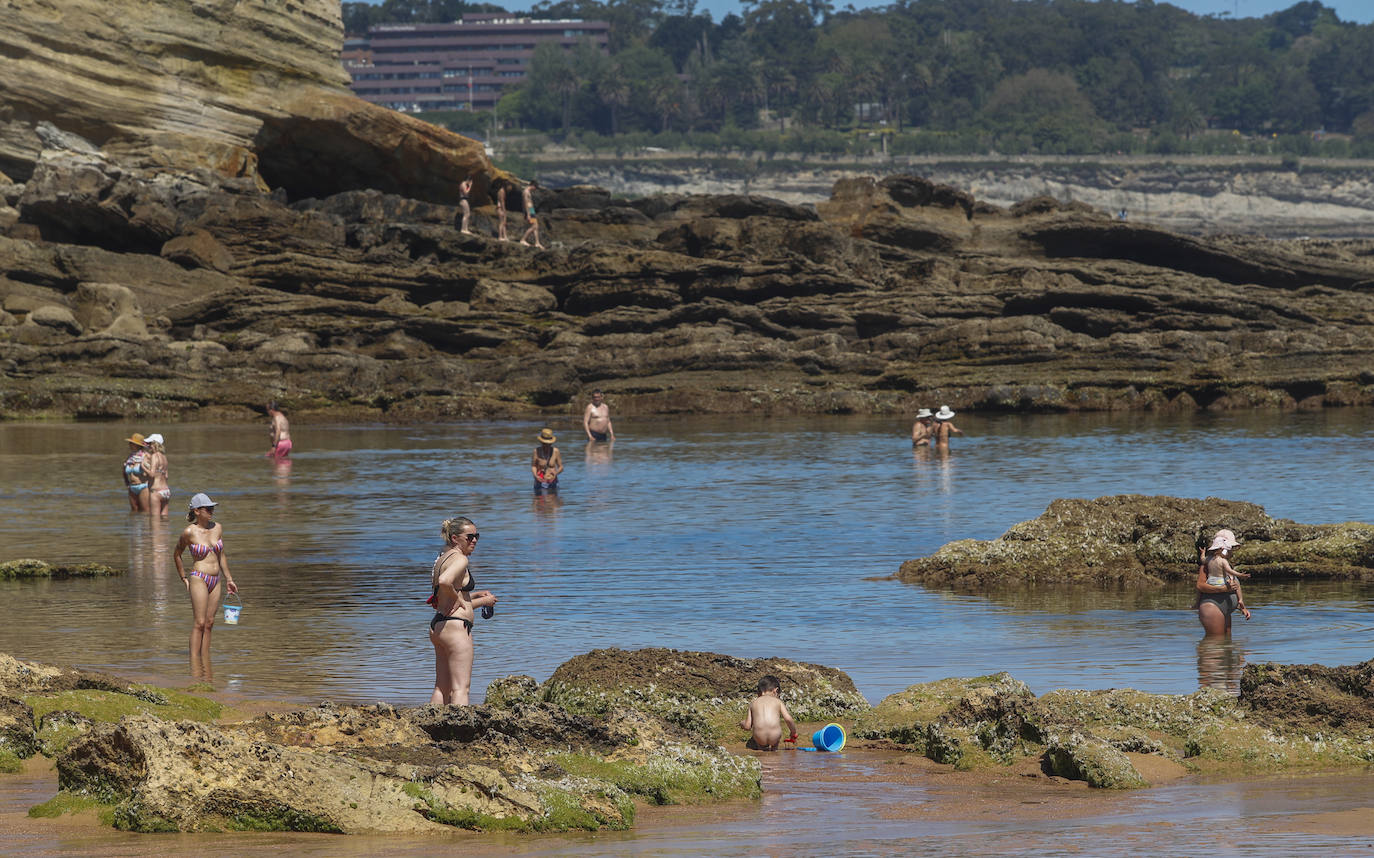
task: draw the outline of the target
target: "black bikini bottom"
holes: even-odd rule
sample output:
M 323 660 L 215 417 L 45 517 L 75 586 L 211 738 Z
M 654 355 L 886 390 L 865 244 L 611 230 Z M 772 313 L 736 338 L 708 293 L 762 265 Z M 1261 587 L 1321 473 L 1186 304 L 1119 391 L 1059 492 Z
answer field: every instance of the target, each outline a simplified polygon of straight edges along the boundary
M 430 628 L 432 632 L 439 624 L 452 620 L 457 620 L 462 622 L 470 636 L 473 629 L 473 622 L 468 619 L 452 616 L 446 616 L 436 612 L 430 623 Z

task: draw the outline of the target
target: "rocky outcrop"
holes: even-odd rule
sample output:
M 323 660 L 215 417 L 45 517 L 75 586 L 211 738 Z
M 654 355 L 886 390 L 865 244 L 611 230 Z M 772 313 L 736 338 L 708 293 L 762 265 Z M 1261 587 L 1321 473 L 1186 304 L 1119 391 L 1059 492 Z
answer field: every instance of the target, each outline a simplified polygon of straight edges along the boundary
M 1256 504 L 1211 498 L 1203 500 L 1155 496 L 1123 495 L 1094 499 L 1056 499 L 1039 518 L 1016 525 L 995 540 L 960 540 L 941 547 L 935 554 L 903 562 L 897 577 L 906 582 L 971 591 L 1024 584 L 1070 582 L 1077 584 L 1156 586 L 1167 580 L 1193 580 L 1197 575 L 1198 539 L 1223 528 L 1230 529 L 1242 540 L 1231 561 L 1255 580 L 1318 579 L 1374 580 L 1374 525 L 1355 523 L 1308 525 L 1270 517 Z
M 1175 776 L 1191 772 L 1239 774 L 1283 770 L 1313 770 L 1331 766 L 1363 766 L 1374 757 L 1374 730 L 1368 718 L 1348 715 L 1368 706 L 1368 681 L 1374 662 L 1347 667 L 1247 665 L 1239 698 L 1208 687 L 1188 695 L 1155 695 L 1124 688 L 1101 691 L 1057 690 L 1037 697 L 1008 674 L 918 684 L 888 697 L 855 720 L 851 733 L 858 739 L 893 745 L 963 769 L 1008 766 L 1025 775 L 1041 774 L 1081 781 L 1098 788 L 1127 789 L 1151 785 L 1144 772 Z
M 781 659 L 745 659 L 711 653 L 649 648 L 630 651 L 616 649 L 598 650 L 576 657 L 561 665 L 541 688 L 544 698 L 575 712 L 599 716 L 621 707 L 637 709 L 719 741 L 737 733 L 736 722 L 757 693 L 757 683 L 765 674 L 778 677 L 793 717 L 802 722 L 845 719 L 869 706 L 847 675 L 833 668 Z
M 66 0 L 58 5 L 37 0 L 13 0 L 6 5 L 0 53 L 0 172 L 22 182 L 38 181 L 33 217 L 48 198 L 40 167 L 49 156 L 73 154 L 108 161 L 145 176 L 178 174 L 204 167 L 220 177 L 242 177 L 262 188 L 281 188 L 293 197 L 324 196 L 350 189 L 377 188 L 418 198 L 451 199 L 461 178 L 473 174 L 479 200 L 497 175 L 479 143 L 351 96 L 339 57 L 343 35 L 338 3 L 327 0 L 212 2 Z M 169 225 L 154 211 L 136 215 L 143 232 L 159 232 Z
M 1280 244 L 1178 236 L 1043 199 L 1006 212 L 916 176 L 845 180 L 814 209 L 748 195 L 614 200 L 596 188 L 571 188 L 538 196 L 547 253 L 454 230 L 453 207 L 369 189 L 301 199 L 201 170 L 145 180 L 93 154 L 46 158 L 14 196 L 19 219 L 1 239 L 0 414 L 246 418 L 269 395 L 299 416 L 407 421 L 574 412 L 592 386 L 606 389 L 618 413 L 906 413 L 935 401 L 962 410 L 1172 410 L 1373 404 L 1374 267 L 1363 244 Z M 97 288 L 110 299 L 110 284 L 131 291 L 115 324 L 82 324 Z M 478 206 L 476 227 L 489 228 L 491 208 Z M 286 171 L 312 184 L 305 166 Z
M 37 559 L 20 559 L 0 562 L 0 580 L 20 578 L 35 578 L 42 577 L 55 578 L 116 576 L 125 574 L 124 570 L 96 563 L 53 565 Z
M 919 156 L 872 159 L 864 166 L 847 166 L 820 159 L 779 158 L 777 163 L 747 159 L 702 159 L 690 154 L 607 159 L 583 158 L 568 160 L 565 152 L 536 155 L 540 176 L 552 184 L 596 184 L 624 197 L 754 192 L 799 205 L 825 198 L 835 183 L 873 173 L 914 173 L 975 196 L 990 205 L 1011 209 L 1035 198 L 1115 213 L 1126 210 L 1128 222 L 1195 235 L 1224 233 L 1284 238 L 1310 237 L 1374 238 L 1374 173 L 1366 161 L 1304 158 L 1297 164 L 1280 156 Z

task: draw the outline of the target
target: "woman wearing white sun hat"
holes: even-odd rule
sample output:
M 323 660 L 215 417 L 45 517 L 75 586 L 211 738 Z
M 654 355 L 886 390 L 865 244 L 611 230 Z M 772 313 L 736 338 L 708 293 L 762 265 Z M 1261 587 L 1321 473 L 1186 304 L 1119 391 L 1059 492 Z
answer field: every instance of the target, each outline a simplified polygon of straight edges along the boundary
M 169 502 L 171 494 L 168 481 L 167 459 L 164 450 L 164 438 L 159 432 L 146 436 L 147 451 L 145 458 L 145 467 L 151 478 L 149 496 L 148 511 L 164 518 L 169 516 Z
M 917 413 L 912 429 L 912 442 L 913 446 L 929 445 L 934 435 L 934 416 L 929 408 L 920 408 Z
M 948 405 L 943 405 L 934 415 L 936 422 L 934 433 L 934 442 L 936 447 L 948 447 L 951 434 L 964 434 L 951 421 L 955 414 Z

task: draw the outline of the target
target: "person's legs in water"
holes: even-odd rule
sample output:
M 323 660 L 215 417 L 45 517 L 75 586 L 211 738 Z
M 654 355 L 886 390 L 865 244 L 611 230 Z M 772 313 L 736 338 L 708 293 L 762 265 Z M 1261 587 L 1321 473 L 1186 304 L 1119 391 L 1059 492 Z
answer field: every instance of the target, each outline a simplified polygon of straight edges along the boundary
M 1229 635 L 1231 627 L 1231 618 L 1229 612 L 1224 611 L 1215 600 L 1203 598 L 1200 602 L 1197 610 L 1199 620 L 1204 629 L 1206 636 L 1211 637 Z
M 223 588 L 219 581 L 212 590 L 207 590 L 206 582 L 192 573 L 188 578 L 188 584 L 193 610 L 193 625 L 190 636 L 190 651 L 192 655 L 204 659 L 208 659 L 210 650 L 211 634 L 214 623 L 214 615 L 219 605 Z

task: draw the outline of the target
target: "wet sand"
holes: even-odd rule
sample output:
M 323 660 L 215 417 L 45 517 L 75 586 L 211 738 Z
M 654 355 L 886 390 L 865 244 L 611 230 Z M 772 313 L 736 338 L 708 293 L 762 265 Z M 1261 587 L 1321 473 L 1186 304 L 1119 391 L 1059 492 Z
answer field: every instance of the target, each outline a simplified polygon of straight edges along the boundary
M 1374 854 L 1374 779 L 1367 771 L 1222 782 L 1183 778 L 1148 790 L 1111 793 L 1044 776 L 1025 767 L 990 773 L 964 773 L 897 750 L 848 749 L 838 754 L 786 752 L 762 754 L 765 788 L 763 800 L 694 807 L 642 808 L 635 831 L 526 836 L 455 831 L 428 838 L 274 834 L 136 835 L 102 828 L 91 813 L 57 819 L 29 819 L 26 809 L 54 795 L 57 775 L 49 760 L 30 760 L 24 774 L 0 777 L 0 853 L 31 856 L 122 856 L 159 858 L 168 854 L 243 855 L 276 854 L 348 856 L 429 855 L 438 847 L 450 855 L 816 855 L 820 854 L 1013 855 L 1074 854 L 1097 855 L 1292 855 L 1305 851 Z

